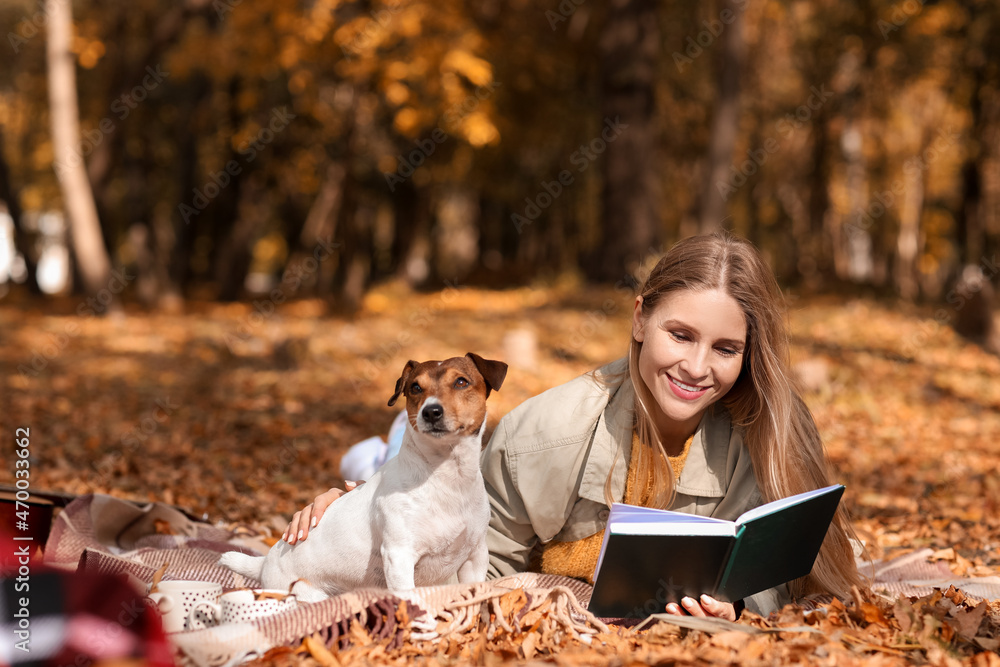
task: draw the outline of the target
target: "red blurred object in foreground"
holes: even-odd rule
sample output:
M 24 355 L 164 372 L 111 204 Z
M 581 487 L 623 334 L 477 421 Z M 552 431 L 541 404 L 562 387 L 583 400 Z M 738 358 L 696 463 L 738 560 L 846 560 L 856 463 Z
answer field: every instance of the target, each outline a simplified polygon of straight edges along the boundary
M 171 646 L 162 628 L 159 615 L 144 602 L 144 596 L 121 577 L 113 575 L 67 572 L 46 567 L 37 553 L 39 542 L 25 540 L 26 535 L 13 535 L 4 524 L 0 529 L 0 637 L 0 664 L 16 666 L 87 667 L 132 661 L 156 667 L 174 666 Z

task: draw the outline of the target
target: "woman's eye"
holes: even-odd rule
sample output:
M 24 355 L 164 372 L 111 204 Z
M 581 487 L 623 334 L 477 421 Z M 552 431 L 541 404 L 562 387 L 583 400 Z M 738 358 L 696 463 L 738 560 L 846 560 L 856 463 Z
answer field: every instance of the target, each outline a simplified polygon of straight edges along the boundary
M 681 341 L 688 341 L 691 339 L 686 334 L 679 332 L 671 332 L 671 336 L 676 340 Z
M 719 348 L 718 351 L 721 354 L 728 357 L 735 356 L 740 353 L 736 350 L 731 348 Z
M 413 394 L 420 394 L 422 391 L 422 387 L 417 383 L 415 382 L 411 384 L 410 389 L 410 393 Z
M 454 388 L 459 389 L 469 386 L 469 381 L 463 377 L 459 377 L 454 383 Z

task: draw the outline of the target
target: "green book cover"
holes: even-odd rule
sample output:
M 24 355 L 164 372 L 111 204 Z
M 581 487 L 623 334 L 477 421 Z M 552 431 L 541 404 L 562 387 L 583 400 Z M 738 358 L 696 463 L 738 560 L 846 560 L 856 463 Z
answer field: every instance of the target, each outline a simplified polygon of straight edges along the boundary
M 676 512 L 618 504 L 612 505 L 595 574 L 595 583 L 589 607 L 590 611 L 601 617 L 642 617 L 663 611 L 666 603 L 679 601 L 684 596 L 696 597 L 704 593 L 725 601 L 734 601 L 809 574 L 845 488 L 839 484 L 768 503 L 746 512 L 734 522 Z

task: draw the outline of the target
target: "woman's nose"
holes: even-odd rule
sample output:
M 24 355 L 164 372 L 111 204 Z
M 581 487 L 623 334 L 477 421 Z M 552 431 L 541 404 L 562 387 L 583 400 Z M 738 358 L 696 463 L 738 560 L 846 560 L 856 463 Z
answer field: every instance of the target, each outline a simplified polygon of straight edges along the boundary
M 708 373 L 708 354 L 709 350 L 701 345 L 696 345 L 691 349 L 689 354 L 685 358 L 684 370 L 690 375 L 692 380 L 702 380 Z

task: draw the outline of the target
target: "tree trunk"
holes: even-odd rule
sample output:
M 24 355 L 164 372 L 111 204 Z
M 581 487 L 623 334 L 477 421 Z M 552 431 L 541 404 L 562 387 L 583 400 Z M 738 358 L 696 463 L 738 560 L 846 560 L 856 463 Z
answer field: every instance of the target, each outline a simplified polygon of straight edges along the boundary
M 340 288 L 341 305 L 339 309 L 348 313 L 354 313 L 359 309 L 371 276 L 372 252 L 372 231 L 375 215 L 375 204 L 365 197 L 355 195 L 345 200 L 345 205 L 341 210 L 344 244 L 343 262 L 341 267 L 342 277 Z
M 190 131 L 190 118 L 195 115 L 196 103 L 187 101 L 178 104 L 181 111 L 177 116 L 173 132 L 178 154 L 177 168 L 178 200 L 190 206 L 194 189 L 200 185 L 197 181 L 198 155 L 197 136 L 195 132 Z M 190 259 L 194 246 L 195 226 L 203 223 L 198 222 L 202 214 L 187 219 L 178 211 L 172 215 L 175 243 L 169 263 L 169 283 L 175 287 L 178 298 L 184 294 L 192 273 Z M 197 278 L 206 278 L 202 275 Z
M 920 227 L 924 198 L 924 171 L 906 174 L 906 189 L 902 196 L 899 220 L 899 228 L 896 247 L 897 257 L 895 269 L 897 287 L 902 298 L 908 301 L 916 300 L 919 291 L 917 263 L 921 247 L 920 236 Z M 920 155 L 922 154 L 927 142 L 922 142 Z
M 463 282 L 480 259 L 479 200 L 476 192 L 469 187 L 458 185 L 451 185 L 443 188 L 437 200 L 436 213 L 436 223 L 433 233 L 434 253 L 435 261 L 432 273 L 441 281 Z M 551 219 L 546 228 L 551 229 L 552 223 Z
M 430 276 L 430 214 L 427 208 L 426 195 L 417 191 L 412 184 L 412 179 L 408 179 L 397 188 L 393 199 L 395 228 L 392 253 L 397 263 L 397 274 L 409 287 L 414 288 L 424 284 Z
M 24 258 L 26 271 L 26 284 L 32 294 L 41 294 L 37 281 L 35 251 L 33 247 L 33 241 L 24 228 L 22 218 L 23 212 L 20 206 L 19 196 L 11 179 L 10 172 L 5 156 L 5 148 L 3 130 L 0 126 L 0 199 L 6 204 L 7 210 L 13 221 L 15 246 L 17 251 Z
M 65 0 L 47 0 L 48 28 L 47 54 L 48 58 L 50 111 L 55 159 L 55 169 L 60 184 L 69 221 L 78 268 L 87 293 L 94 296 L 109 286 L 111 272 L 109 257 L 103 242 L 96 206 L 80 148 L 80 131 L 74 56 L 70 50 L 72 34 L 72 3 Z
M 311 253 L 318 242 L 332 239 L 336 232 L 336 223 L 343 196 L 343 188 L 346 172 L 344 166 L 337 162 L 331 162 L 327 168 L 325 178 L 309 211 L 298 239 L 298 244 L 302 252 Z
M 719 38 L 716 81 L 717 91 L 708 152 L 707 177 L 702 189 L 699 225 L 701 233 L 708 233 L 721 227 L 726 216 L 728 195 L 725 186 L 729 181 L 735 145 L 739 134 L 740 82 L 746 52 L 743 25 L 743 10 L 732 0 L 723 0 L 721 13 L 730 11 L 736 18 L 727 26 L 723 25 Z
M 987 120 L 983 104 L 983 96 L 988 94 L 987 89 L 986 59 L 981 50 L 974 50 L 974 55 L 970 55 L 968 65 L 973 83 L 973 90 L 970 96 L 969 111 L 971 118 L 971 132 L 973 141 L 968 142 L 969 147 L 962 168 L 962 202 L 956 217 L 956 239 L 960 261 L 966 263 L 977 263 L 984 250 L 985 233 L 983 215 L 983 182 L 982 175 L 985 171 L 988 154 Z
M 258 237 L 268 214 L 263 205 L 262 186 L 259 179 L 249 178 L 239 191 L 232 223 L 217 256 L 218 267 L 216 276 L 219 286 L 219 299 L 223 301 L 234 301 L 241 297 L 252 260 L 253 243 Z
M 347 171 L 341 162 L 331 162 L 327 167 L 324 180 L 308 213 L 299 234 L 288 242 L 292 249 L 286 267 L 302 267 L 315 253 L 319 246 L 330 246 L 337 233 L 337 224 L 344 197 L 344 185 Z M 318 289 L 321 293 L 333 282 L 337 269 L 337 257 L 333 256 L 319 264 L 315 275 L 302 275 L 302 285 L 298 290 L 299 296 Z
M 138 84 L 151 76 L 156 85 L 160 85 L 162 79 L 169 76 L 169 71 L 164 71 L 161 65 L 163 57 L 168 47 L 180 37 L 189 19 L 198 13 L 208 11 L 212 6 L 212 0 L 186 0 L 172 4 L 157 20 L 155 28 L 145 42 L 145 51 L 138 55 L 132 54 L 119 60 L 119 66 L 114 70 L 108 96 L 109 101 L 118 99 Z M 96 193 L 102 195 L 110 180 L 116 154 L 120 152 L 126 138 L 126 133 L 120 130 L 109 133 L 94 149 L 90 156 L 88 175 Z M 125 30 L 126 21 L 120 21 L 119 26 Z M 56 0 L 68 5 L 72 0 Z
M 610 4 L 599 44 L 601 59 L 600 83 L 602 99 L 602 121 L 594 136 L 574 154 L 601 161 L 604 179 L 601 208 L 600 239 L 589 261 L 585 261 L 584 270 L 589 279 L 597 281 L 616 281 L 637 268 L 650 248 L 657 245 L 661 236 L 661 221 L 658 212 L 658 171 L 655 160 L 658 137 L 655 103 L 656 70 L 660 59 L 661 38 L 658 23 L 658 3 L 653 0 L 616 0 Z

